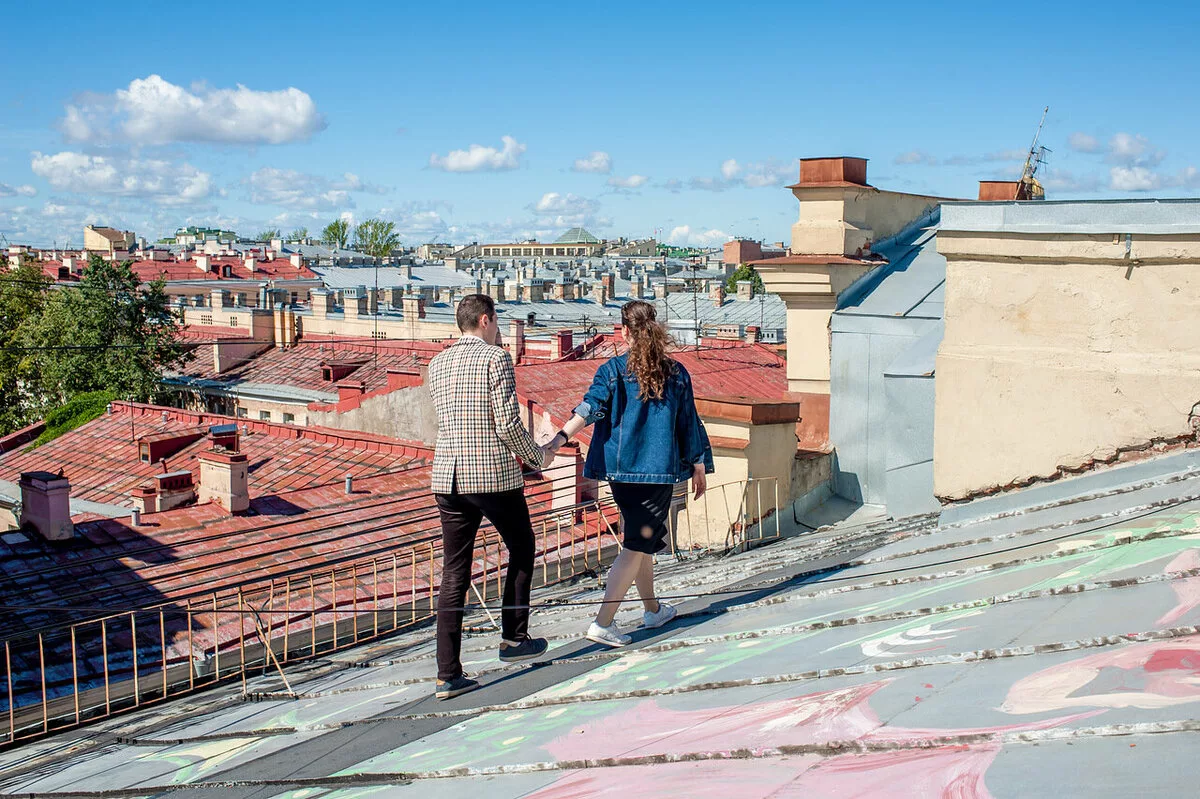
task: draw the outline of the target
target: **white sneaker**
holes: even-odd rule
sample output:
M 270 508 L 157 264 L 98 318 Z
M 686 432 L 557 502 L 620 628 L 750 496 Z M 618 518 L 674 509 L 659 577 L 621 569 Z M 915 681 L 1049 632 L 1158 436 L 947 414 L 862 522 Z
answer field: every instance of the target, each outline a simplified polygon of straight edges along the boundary
M 629 644 L 633 640 L 630 636 L 622 634 L 614 623 L 604 628 L 593 621 L 590 625 L 585 636 L 589 640 L 611 647 L 621 647 Z
M 660 601 L 658 611 L 654 613 L 646 611 L 643 614 L 643 627 L 647 629 L 654 629 L 662 626 L 674 619 L 677 615 L 677 611 L 675 607 Z

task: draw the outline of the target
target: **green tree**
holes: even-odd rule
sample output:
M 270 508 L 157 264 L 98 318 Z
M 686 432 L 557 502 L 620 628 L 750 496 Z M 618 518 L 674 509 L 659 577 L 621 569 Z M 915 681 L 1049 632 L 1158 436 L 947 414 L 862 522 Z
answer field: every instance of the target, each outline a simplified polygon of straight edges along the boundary
M 346 247 L 349 241 L 350 225 L 345 219 L 336 219 L 327 225 L 323 230 L 321 236 L 323 243 L 331 247 L 342 249 Z
M 26 331 L 40 316 L 51 288 L 51 281 L 45 276 L 39 263 L 26 261 L 14 271 L 0 272 L 0 399 L 0 434 L 5 434 L 31 423 L 37 419 L 36 404 L 28 385 L 30 364 L 26 353 L 21 349 Z
M 172 311 L 161 278 L 144 287 L 128 262 L 115 264 L 92 255 L 79 286 L 63 288 L 50 292 L 38 318 L 24 328 L 23 342 L 29 349 L 25 371 L 38 415 L 63 404 L 78 394 L 100 391 L 145 402 L 165 399 L 167 392 L 162 385 L 163 370 L 184 364 L 192 357 L 191 348 L 179 337 L 181 322 Z
M 280 238 L 280 230 L 277 228 L 273 228 L 264 230 L 258 233 L 255 240 L 261 242 L 268 242 L 274 239 Z
M 762 279 L 752 265 L 742 264 L 728 277 L 726 284 L 726 291 L 731 294 L 736 292 L 738 282 L 748 280 L 753 282 L 753 295 L 765 293 L 765 288 Z
M 299 227 L 291 232 L 287 237 L 287 241 L 295 242 L 308 238 L 308 229 L 305 227 Z
M 395 223 L 374 218 L 365 220 L 356 227 L 355 232 L 356 247 L 362 252 L 375 258 L 382 259 L 386 257 L 401 244 L 399 236 L 395 231 Z

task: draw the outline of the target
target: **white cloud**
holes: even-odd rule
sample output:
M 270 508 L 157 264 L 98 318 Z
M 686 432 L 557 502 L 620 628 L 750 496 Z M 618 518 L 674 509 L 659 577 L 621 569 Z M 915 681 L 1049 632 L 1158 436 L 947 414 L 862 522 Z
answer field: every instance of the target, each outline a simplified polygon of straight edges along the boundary
M 502 150 L 473 143 L 467 150 L 453 150 L 445 156 L 430 154 L 429 167 L 451 172 L 498 171 L 517 169 L 520 165 L 520 157 L 526 150 L 526 145 L 518 142 L 512 136 L 502 136 Z
M 688 225 L 673 227 L 667 238 L 668 243 L 680 246 L 709 247 L 720 245 L 732 238 L 728 233 L 717 229 L 699 230 L 694 230 Z
M 610 173 L 612 166 L 611 157 L 608 152 L 598 151 L 593 151 L 587 157 L 576 159 L 572 167 L 572 171 L 580 172 L 606 174 Z
M 168 82 L 158 75 L 132 80 L 128 87 L 111 94 L 88 95 L 67 106 L 59 127 L 69 140 L 84 142 L 101 142 L 115 139 L 144 144 L 165 144 L 179 142 L 208 142 L 242 144 L 276 144 L 306 140 L 326 127 L 327 123 L 308 94 L 294 87 L 275 91 L 257 91 L 240 84 L 231 89 L 212 88 L 201 84 L 188 89 Z
M 1177 188 L 1186 188 L 1191 189 L 1200 188 L 1200 170 L 1190 165 L 1174 174 L 1164 174 L 1145 166 L 1111 166 L 1109 188 L 1115 191 L 1125 191 L 1136 192 Z
M 938 164 L 938 159 L 933 155 L 918 149 L 914 149 L 897 155 L 893 160 L 893 163 L 899 165 L 923 164 L 932 166 Z
M 549 192 L 544 194 L 538 202 L 533 206 L 533 210 L 538 213 L 572 213 L 591 212 L 598 209 L 599 204 L 594 200 L 570 193 L 564 195 L 557 192 Z
M 31 197 L 37 195 L 37 188 L 27 184 L 14 187 L 0 182 L 0 198 L 16 196 Z
M 607 180 L 608 185 L 618 188 L 625 189 L 637 189 L 644 185 L 649 179 L 645 176 L 636 174 L 626 177 L 615 176 Z
M 1101 148 L 1100 142 L 1095 137 L 1083 132 L 1073 132 L 1068 138 L 1068 145 L 1072 150 L 1085 153 L 1092 153 L 1099 152 Z
M 747 165 L 742 180 L 747 187 L 755 188 L 781 185 L 796 174 L 796 168 L 794 164 L 788 164 L 772 161 L 764 163 Z
M 160 204 L 169 205 L 194 203 L 208 197 L 212 190 L 211 175 L 187 163 L 153 159 L 140 159 L 122 156 L 104 156 L 68 151 L 47 155 L 34 151 L 31 165 L 33 172 L 46 180 L 56 189 L 85 194 L 103 194 L 152 199 Z
M 1107 159 L 1110 163 L 1146 167 L 1151 167 L 1161 163 L 1167 153 L 1153 146 L 1145 136 L 1119 132 L 1112 137 L 1109 142 Z
M 298 171 L 263 167 L 253 173 L 248 179 L 252 202 L 276 205 L 298 210 L 333 210 L 356 207 L 350 192 L 368 192 L 381 193 L 383 189 L 364 182 L 354 173 L 345 173 L 341 180 L 332 180 Z
M 721 177 L 693 177 L 686 184 L 689 189 L 719 192 L 740 185 L 747 188 L 757 188 L 781 185 L 796 174 L 797 161 L 783 162 L 772 159 L 762 162 L 741 163 L 731 158 L 722 162 L 720 166 Z M 671 180 L 662 185 L 669 190 L 677 191 L 684 185 L 676 180 Z

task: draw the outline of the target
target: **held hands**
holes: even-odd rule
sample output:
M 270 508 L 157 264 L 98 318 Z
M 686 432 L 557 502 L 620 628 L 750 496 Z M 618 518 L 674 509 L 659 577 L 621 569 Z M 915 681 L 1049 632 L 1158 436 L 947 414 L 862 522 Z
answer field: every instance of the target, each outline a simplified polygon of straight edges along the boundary
M 699 499 L 706 492 L 706 480 L 705 467 L 703 463 L 694 465 L 692 478 L 693 486 L 695 492 L 694 499 Z
M 546 443 L 540 447 L 542 454 L 542 468 L 546 468 L 550 465 L 558 451 L 564 443 L 564 437 L 562 433 L 558 432 Z

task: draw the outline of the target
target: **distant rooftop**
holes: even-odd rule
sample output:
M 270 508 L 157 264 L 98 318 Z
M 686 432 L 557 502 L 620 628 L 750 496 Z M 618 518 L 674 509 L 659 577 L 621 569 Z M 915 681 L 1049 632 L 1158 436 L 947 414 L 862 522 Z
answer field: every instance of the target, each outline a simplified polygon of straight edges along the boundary
M 576 227 L 568 230 L 553 242 L 559 244 L 600 244 L 601 241 L 582 227 Z

